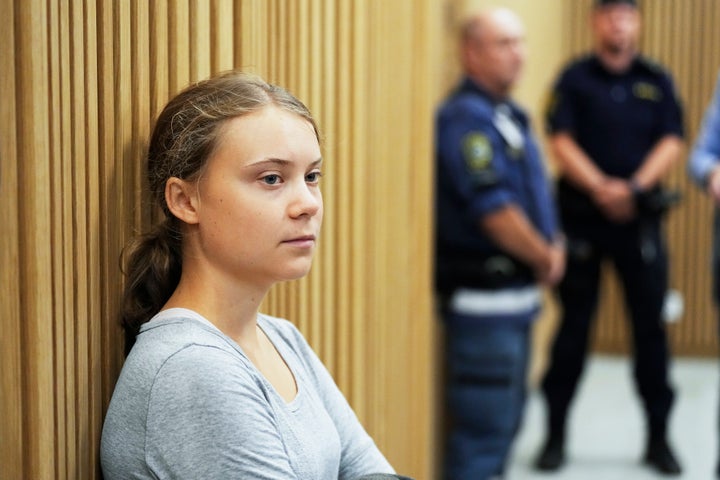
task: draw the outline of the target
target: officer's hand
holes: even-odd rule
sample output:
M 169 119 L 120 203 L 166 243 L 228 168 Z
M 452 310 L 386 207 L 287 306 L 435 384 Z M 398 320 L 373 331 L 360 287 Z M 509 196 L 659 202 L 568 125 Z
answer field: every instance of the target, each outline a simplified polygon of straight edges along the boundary
M 548 249 L 548 261 L 545 268 L 541 271 L 536 272 L 538 280 L 541 284 L 551 287 L 557 285 L 563 277 L 565 272 L 566 258 L 566 250 L 564 242 L 557 242 Z
M 564 243 L 562 245 L 556 244 L 551 248 L 551 267 L 546 283 L 549 286 L 555 286 L 561 281 L 565 273 L 566 263 L 566 249 Z
M 716 166 L 710 173 L 708 177 L 708 181 L 707 188 L 708 192 L 716 204 L 720 205 L 720 166 Z
M 593 199 L 600 210 L 611 221 L 617 223 L 626 223 L 633 219 L 636 215 L 636 209 L 634 197 L 630 182 L 621 178 L 608 177 L 593 193 Z

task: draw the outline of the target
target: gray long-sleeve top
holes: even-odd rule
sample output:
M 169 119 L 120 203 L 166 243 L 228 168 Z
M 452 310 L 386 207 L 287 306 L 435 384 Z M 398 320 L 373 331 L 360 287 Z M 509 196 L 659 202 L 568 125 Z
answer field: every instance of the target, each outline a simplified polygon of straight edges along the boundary
M 287 321 L 263 315 L 257 321 L 294 374 L 298 390 L 296 398 L 287 404 L 252 364 L 237 344 L 197 313 L 183 309 L 170 309 L 161 313 L 143 326 L 121 372 L 104 423 L 101 446 L 102 469 L 106 480 L 125 479 L 295 479 L 350 480 L 369 473 L 394 471 L 364 429 L 327 371 L 296 328 Z

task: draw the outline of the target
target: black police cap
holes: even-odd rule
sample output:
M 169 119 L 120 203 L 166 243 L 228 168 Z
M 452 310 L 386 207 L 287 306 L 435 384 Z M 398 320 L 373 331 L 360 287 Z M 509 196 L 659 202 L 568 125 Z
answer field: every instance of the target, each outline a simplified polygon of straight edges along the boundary
M 639 6 L 637 0 L 596 0 L 595 3 L 595 7 L 600 7 L 608 5 L 619 4 L 625 4 L 630 5 L 635 7 Z

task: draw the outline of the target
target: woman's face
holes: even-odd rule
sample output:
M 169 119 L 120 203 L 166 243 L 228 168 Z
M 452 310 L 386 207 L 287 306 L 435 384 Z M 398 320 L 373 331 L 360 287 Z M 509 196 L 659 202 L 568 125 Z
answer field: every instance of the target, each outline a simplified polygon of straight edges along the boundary
M 222 127 L 217 146 L 198 182 L 197 189 L 198 211 L 197 235 L 199 252 L 215 272 L 245 282 L 263 285 L 299 278 L 308 273 L 320 230 L 323 213 L 323 204 L 319 184 L 321 173 L 321 152 L 313 127 L 306 119 L 273 106 L 269 106 L 247 115 L 230 120 Z

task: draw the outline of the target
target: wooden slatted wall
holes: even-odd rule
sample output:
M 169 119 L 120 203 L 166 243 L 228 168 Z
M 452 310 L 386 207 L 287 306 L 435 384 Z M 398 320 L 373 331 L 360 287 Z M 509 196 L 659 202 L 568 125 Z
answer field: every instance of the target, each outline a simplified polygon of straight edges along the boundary
M 688 150 L 694 140 L 720 69 L 720 33 L 715 22 L 720 16 L 720 3 L 712 0 L 699 0 L 676 2 L 661 0 L 643 0 L 641 4 L 643 19 L 642 51 L 668 67 L 673 74 L 684 107 Z M 686 173 L 686 154 L 681 162 L 672 172 L 667 182 L 669 186 L 681 190 L 683 197 L 682 204 L 669 215 L 666 224 L 671 263 L 671 287 L 681 292 L 684 298 L 685 313 L 679 322 L 669 326 L 672 349 L 677 355 L 717 355 L 717 314 L 710 295 L 711 279 L 709 265 L 711 245 L 712 203 L 689 180 Z M 595 342 L 596 348 L 602 351 L 627 352 L 629 344 L 626 315 L 617 281 L 609 270 L 605 275 Z M 568 52 L 574 54 L 586 49 L 590 44 L 588 21 L 592 1 L 565 0 L 567 4 L 567 25 Z
M 127 239 L 151 221 L 140 159 L 152 121 L 166 100 L 189 82 L 229 68 L 243 68 L 289 88 L 308 104 L 320 123 L 324 137 L 326 218 L 317 260 L 308 279 L 277 287 L 265 302 L 266 312 L 295 320 L 330 369 L 366 427 L 398 470 L 419 479 L 430 478 L 433 467 L 433 360 L 430 282 L 431 260 L 432 109 L 437 98 L 439 7 L 433 0 L 152 0 L 0 0 L 5 26 L 0 32 L 0 85 L 7 96 L 0 104 L 0 197 L 4 212 L 0 237 L 1 317 L 0 479 L 99 479 L 98 444 L 103 415 L 122 362 L 122 337 L 115 321 L 121 282 L 117 258 Z

